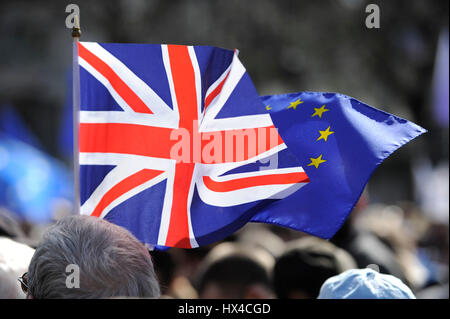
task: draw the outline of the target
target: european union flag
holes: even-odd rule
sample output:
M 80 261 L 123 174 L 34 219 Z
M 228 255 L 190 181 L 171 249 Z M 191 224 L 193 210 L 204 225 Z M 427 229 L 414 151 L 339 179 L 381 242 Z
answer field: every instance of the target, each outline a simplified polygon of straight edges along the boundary
M 416 124 L 371 107 L 353 98 L 341 94 L 313 92 L 296 93 L 261 97 L 273 121 L 289 150 L 294 153 L 310 179 L 308 184 L 287 198 L 275 202 L 254 216 L 251 221 L 276 224 L 298 230 L 327 239 L 331 238 L 341 226 L 355 205 L 374 170 L 393 152 L 426 131 Z

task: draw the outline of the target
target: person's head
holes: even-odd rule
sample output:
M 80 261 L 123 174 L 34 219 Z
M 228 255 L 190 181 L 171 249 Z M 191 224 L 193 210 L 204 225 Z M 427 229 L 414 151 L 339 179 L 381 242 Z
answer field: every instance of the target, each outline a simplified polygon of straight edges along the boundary
M 146 247 L 142 244 L 127 230 L 104 220 L 89 216 L 77 215 L 64 218 L 48 229 L 33 256 L 29 266 L 27 275 L 28 297 L 33 298 L 105 298 L 121 296 L 126 297 L 142 297 L 157 298 L 160 294 L 160 289 L 154 270 L 150 255 Z
M 223 298 L 234 299 L 246 299 L 273 298 L 270 282 L 270 273 L 273 266 L 273 257 L 267 252 L 259 248 L 229 243 L 222 243 L 213 249 L 206 258 L 201 268 L 197 287 L 200 299 L 219 299 Z
M 162 294 L 166 294 L 169 292 L 171 284 L 174 278 L 175 274 L 175 270 L 176 264 L 170 251 L 157 250 L 153 250 L 151 253 L 155 271 L 159 280 L 160 288 Z
M 401 280 L 391 275 L 383 274 L 377 272 L 371 269 L 367 268 L 365 269 L 354 269 L 348 270 L 336 276 L 330 278 L 322 285 L 318 299 L 416 299 L 410 288 L 405 285 Z
M 285 243 L 280 237 L 270 230 L 265 224 L 257 223 L 249 223 L 242 231 L 237 233 L 237 238 L 238 242 L 247 245 L 264 249 L 276 258 L 284 251 L 285 247 Z
M 305 237 L 289 243 L 284 253 L 277 259 L 274 269 L 273 278 L 274 288 L 278 298 L 305 299 L 317 298 L 321 286 L 325 280 L 342 272 L 348 269 L 357 267 L 352 257 L 345 251 L 324 240 L 313 237 Z

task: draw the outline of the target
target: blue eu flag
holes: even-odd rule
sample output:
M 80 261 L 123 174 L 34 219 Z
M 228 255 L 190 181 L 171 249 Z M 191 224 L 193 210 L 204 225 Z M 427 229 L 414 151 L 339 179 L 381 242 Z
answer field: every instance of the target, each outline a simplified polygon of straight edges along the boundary
M 294 153 L 310 179 L 308 184 L 287 198 L 275 202 L 263 210 L 254 215 L 251 221 L 270 223 L 295 229 L 327 239 L 331 238 L 341 226 L 355 205 L 374 170 L 393 152 L 427 130 L 416 124 L 371 107 L 353 98 L 341 94 L 313 92 L 296 93 L 261 97 L 271 115 L 273 121 L 289 150 Z

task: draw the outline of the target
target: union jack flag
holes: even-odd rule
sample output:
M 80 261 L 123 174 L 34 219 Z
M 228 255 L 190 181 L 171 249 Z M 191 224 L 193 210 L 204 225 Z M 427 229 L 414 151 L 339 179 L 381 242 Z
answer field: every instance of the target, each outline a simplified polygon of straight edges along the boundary
M 80 190 L 80 213 L 100 217 L 127 228 L 140 240 L 151 245 L 192 248 L 222 239 L 247 223 L 258 209 L 295 192 L 310 180 L 296 159 L 289 151 L 274 127 L 272 120 L 238 57 L 238 52 L 207 46 L 129 44 L 103 44 L 81 41 L 78 45 L 78 60 L 80 68 L 80 115 L 79 138 Z M 261 163 L 275 156 L 278 162 L 276 167 L 266 167 Z

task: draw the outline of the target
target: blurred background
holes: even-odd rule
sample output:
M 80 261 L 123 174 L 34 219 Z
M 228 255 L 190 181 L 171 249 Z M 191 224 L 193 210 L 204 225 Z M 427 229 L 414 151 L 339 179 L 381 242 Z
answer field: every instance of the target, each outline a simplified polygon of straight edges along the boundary
M 72 212 L 72 156 L 71 79 L 72 47 L 71 31 L 65 28 L 66 7 L 70 2 L 79 5 L 83 41 L 209 45 L 240 50 L 240 59 L 246 67 L 260 95 L 305 91 L 323 91 L 344 93 L 375 107 L 417 123 L 429 132 L 405 146 L 388 158 L 373 175 L 360 201 L 341 231 L 328 243 L 313 239 L 301 233 L 273 226 L 249 224 L 222 243 L 187 251 L 175 249 L 152 253 L 166 296 L 188 298 L 215 296 L 248 297 L 315 298 L 318 285 L 331 275 L 353 267 L 363 268 L 370 264 L 378 270 L 401 278 L 420 298 L 448 298 L 449 147 L 449 53 L 448 40 L 449 2 L 445 0 L 322 0 L 318 1 L 286 0 L 174 0 L 44 1 L 0 1 L 0 236 L 35 248 L 44 229 L 52 222 Z M 239 245 L 261 248 L 260 263 L 268 274 L 259 278 L 264 289 L 240 287 L 233 296 L 233 287 L 223 287 L 221 281 L 231 281 L 237 275 L 220 269 L 222 259 L 234 254 L 249 256 Z M 299 286 L 283 292 L 280 273 L 291 273 L 282 266 L 283 257 L 302 259 L 295 272 L 304 267 L 306 272 L 318 271 L 316 284 L 298 277 Z M 338 247 L 350 255 L 345 267 L 329 266 L 322 259 L 317 265 L 311 250 L 335 260 Z M 366 28 L 366 5 L 376 3 L 380 9 L 380 28 Z M 0 253 L 0 276 L 21 271 L 7 263 Z M 289 252 L 297 249 L 303 253 L 294 258 Z M 6 288 L 6 281 L 0 281 L 0 288 Z M 233 269 L 231 261 L 225 269 Z M 287 281 L 294 282 L 292 273 Z M 249 290 L 253 295 L 240 294 Z

